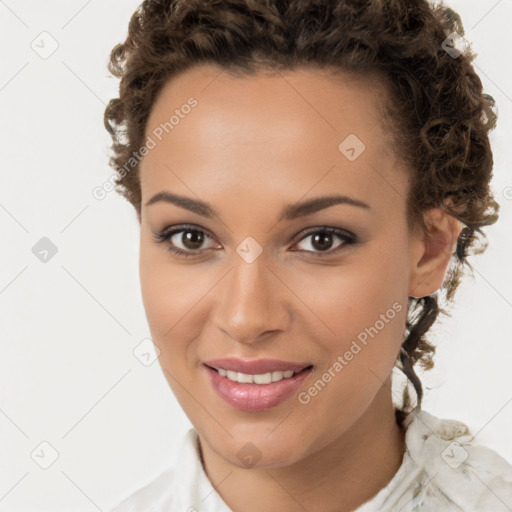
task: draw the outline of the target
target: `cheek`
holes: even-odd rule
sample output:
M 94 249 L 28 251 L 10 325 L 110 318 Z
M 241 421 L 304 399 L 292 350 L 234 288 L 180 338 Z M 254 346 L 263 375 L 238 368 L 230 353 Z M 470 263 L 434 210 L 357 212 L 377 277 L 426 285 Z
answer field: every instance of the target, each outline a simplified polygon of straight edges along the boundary
M 396 319 L 401 310 L 405 309 L 407 302 L 407 282 L 403 261 L 398 261 L 394 254 L 387 255 L 382 253 L 378 254 L 366 254 L 361 258 L 357 252 L 346 265 L 318 267 L 309 272 L 299 269 L 285 274 L 285 278 L 290 287 L 308 308 L 300 307 L 302 318 L 309 326 L 311 335 L 318 340 L 346 340 L 355 337 L 366 328 L 373 326 L 384 314 L 387 320 L 394 320 L 385 325 L 397 324 L 401 331 L 402 318 Z
M 316 377 L 328 381 L 329 392 L 323 393 L 325 401 L 319 400 L 317 405 L 335 408 L 344 407 L 363 408 L 383 383 L 394 366 L 403 338 L 407 308 L 407 280 L 404 274 L 404 262 L 397 258 L 394 250 L 389 250 L 387 255 L 382 249 L 379 254 L 368 254 L 349 265 L 329 268 L 314 274 L 301 273 L 295 277 L 296 287 L 300 285 L 308 305 L 319 317 L 307 314 L 305 318 L 310 318 L 308 335 L 304 336 L 313 341 L 323 354 L 321 366 Z M 317 389 L 323 388 L 320 382 Z
M 207 271 L 200 271 L 192 266 L 172 264 L 163 247 L 141 246 L 139 268 L 141 291 L 146 317 L 154 343 L 160 350 L 160 363 L 174 374 L 178 373 L 182 374 L 196 364 L 197 344 L 204 326 L 208 321 L 207 312 L 205 308 L 206 299 L 216 282 Z
M 166 258 L 165 249 L 161 247 L 155 248 L 141 245 L 139 268 L 139 273 L 142 298 L 148 323 L 154 340 L 162 351 L 169 349 L 165 340 L 173 339 L 178 340 L 177 334 L 189 308 L 191 287 L 187 286 L 181 273 L 172 269 Z

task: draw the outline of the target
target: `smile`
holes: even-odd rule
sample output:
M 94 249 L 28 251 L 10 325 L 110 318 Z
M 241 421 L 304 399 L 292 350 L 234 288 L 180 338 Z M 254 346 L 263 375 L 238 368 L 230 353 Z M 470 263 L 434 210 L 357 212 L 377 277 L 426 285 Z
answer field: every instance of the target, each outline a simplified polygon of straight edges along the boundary
M 224 359 L 217 362 L 209 361 L 204 365 L 213 389 L 224 402 L 237 409 L 250 412 L 267 410 L 277 406 L 295 394 L 312 371 L 314 365 L 298 363 L 287 363 L 275 360 L 262 360 L 250 362 L 237 359 Z M 252 373 L 247 370 L 248 367 L 252 367 Z
M 277 382 L 293 376 L 295 372 L 291 370 L 270 372 L 262 374 L 249 374 L 227 370 L 220 368 L 216 369 L 220 376 L 226 377 L 230 380 L 235 382 L 242 383 L 268 384 L 272 382 Z

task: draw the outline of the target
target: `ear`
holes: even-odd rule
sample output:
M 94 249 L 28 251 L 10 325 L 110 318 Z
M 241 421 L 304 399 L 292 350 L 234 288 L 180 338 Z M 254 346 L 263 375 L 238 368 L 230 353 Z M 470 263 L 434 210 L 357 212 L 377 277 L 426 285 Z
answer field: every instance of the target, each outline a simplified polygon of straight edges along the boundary
M 409 296 L 416 298 L 424 297 L 432 294 L 442 286 L 452 255 L 456 248 L 458 237 L 462 229 L 462 223 L 440 208 L 434 208 L 424 213 L 423 218 L 425 226 L 417 226 L 412 239 L 409 287 Z

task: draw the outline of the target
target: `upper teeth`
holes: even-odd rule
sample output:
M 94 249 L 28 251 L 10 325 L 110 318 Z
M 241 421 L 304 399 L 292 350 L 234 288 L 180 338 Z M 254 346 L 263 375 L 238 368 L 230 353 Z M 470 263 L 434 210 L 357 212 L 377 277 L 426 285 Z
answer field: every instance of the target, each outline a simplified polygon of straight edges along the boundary
M 293 377 L 294 371 L 277 371 L 254 375 L 218 368 L 217 370 L 220 375 L 236 382 L 243 383 L 270 384 L 268 383 L 280 381 L 281 379 Z

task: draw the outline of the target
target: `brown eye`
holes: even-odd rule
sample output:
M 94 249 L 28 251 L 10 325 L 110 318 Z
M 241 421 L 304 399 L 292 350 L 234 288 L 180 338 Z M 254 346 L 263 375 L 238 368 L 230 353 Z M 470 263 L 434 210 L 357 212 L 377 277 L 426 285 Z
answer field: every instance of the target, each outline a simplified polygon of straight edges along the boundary
M 175 254 L 186 257 L 194 256 L 211 247 L 204 247 L 205 242 L 209 240 L 214 240 L 206 232 L 193 226 L 181 226 L 173 229 L 167 228 L 160 233 L 153 234 L 157 243 L 166 243 L 167 249 Z
M 187 249 L 191 250 L 195 250 L 199 249 L 204 242 L 205 238 L 204 233 L 200 231 L 194 230 L 184 230 L 177 233 L 184 233 L 178 239 L 185 247 Z
M 301 251 L 311 252 L 320 254 L 325 253 L 331 254 L 336 252 L 345 246 L 356 242 L 356 237 L 353 235 L 341 230 L 334 228 L 322 228 L 310 232 L 303 237 L 297 245 L 306 241 L 309 239 L 308 243 L 305 243 Z M 337 238 L 339 242 L 334 247 L 332 245 L 336 243 Z

